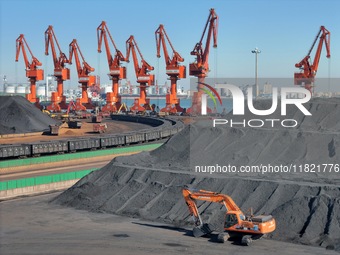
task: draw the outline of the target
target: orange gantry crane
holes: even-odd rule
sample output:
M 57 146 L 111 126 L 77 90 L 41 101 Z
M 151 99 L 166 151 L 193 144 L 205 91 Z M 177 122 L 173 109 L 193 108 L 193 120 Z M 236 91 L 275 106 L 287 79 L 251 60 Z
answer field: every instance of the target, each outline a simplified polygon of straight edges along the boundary
M 125 61 L 125 57 L 123 55 L 121 51 L 119 51 L 110 33 L 105 21 L 101 21 L 103 22 L 98 26 L 97 30 L 98 48 L 98 52 L 101 53 L 101 46 L 104 38 L 104 41 L 107 57 L 109 68 L 109 75 L 112 81 L 112 92 L 106 93 L 106 105 L 102 109 L 103 112 L 116 112 L 120 109 L 121 105 L 121 97 L 119 94 L 119 81 L 126 78 L 126 67 L 121 67 L 121 61 Z M 107 35 L 108 35 L 115 49 L 115 54 L 113 58 L 110 50 L 109 43 Z
M 202 97 L 205 78 L 208 74 L 209 70 L 209 66 L 208 62 L 209 58 L 210 46 L 211 37 L 213 37 L 213 47 L 216 48 L 217 46 L 218 22 L 218 17 L 214 9 L 210 9 L 210 12 L 201 38 L 199 42 L 195 46 L 193 50 L 190 54 L 196 56 L 196 59 L 194 63 L 190 63 L 189 68 L 189 74 L 198 78 L 198 91 L 194 93 L 192 100 L 192 104 L 191 108 L 189 108 L 187 112 L 194 114 L 201 114 L 201 106 L 202 104 L 201 99 Z M 203 47 L 203 40 L 207 29 L 208 29 L 205 47 Z M 207 112 L 211 112 L 211 109 L 207 108 Z
M 72 59 L 74 54 L 79 81 L 78 81 L 81 85 L 82 90 L 82 94 L 81 98 L 77 98 L 76 100 L 75 109 L 77 111 L 86 111 L 86 109 L 92 109 L 94 108 L 88 96 L 88 90 L 87 92 L 88 87 L 93 86 L 96 84 L 96 76 L 92 75 L 88 75 L 95 70 L 95 69 L 90 66 L 85 60 L 83 55 L 80 49 L 76 39 L 73 39 L 69 46 L 69 64 L 72 64 Z M 79 55 L 79 53 L 82 59 L 82 65 L 80 62 Z
M 180 105 L 180 99 L 177 98 L 177 80 L 182 78 L 186 78 L 186 66 L 180 65 L 179 66 L 179 62 L 184 62 L 184 58 L 182 58 L 180 54 L 175 50 L 162 24 L 158 28 L 155 32 L 156 39 L 157 53 L 157 57 L 160 58 L 161 56 L 160 54 L 161 46 L 163 46 L 163 49 L 166 66 L 166 74 L 170 77 L 171 85 L 170 93 L 167 93 L 166 98 L 166 107 L 161 109 L 161 112 L 166 112 L 170 113 L 183 112 L 183 108 Z M 172 58 L 170 58 L 167 48 L 165 38 L 168 42 L 173 52 Z
M 29 78 L 30 82 L 30 93 L 26 95 L 26 99 L 33 103 L 39 108 L 41 108 L 36 92 L 36 81 L 43 80 L 44 78 L 44 72 L 42 69 L 38 69 L 38 66 L 42 66 L 42 63 L 34 56 L 25 39 L 24 34 L 20 34 L 16 41 L 16 57 L 15 61 L 18 62 L 20 53 L 20 49 L 21 50 L 23 55 L 26 69 L 26 77 Z M 25 47 L 27 48 L 32 58 L 32 60 L 30 63 L 27 56 Z
M 70 79 L 70 69 L 65 67 L 65 64 L 70 62 L 69 61 L 66 56 L 61 50 L 52 26 L 50 25 L 45 32 L 45 55 L 49 55 L 49 46 L 51 46 L 52 56 L 54 64 L 54 75 L 56 79 L 57 83 L 57 92 L 52 92 L 51 99 L 51 104 L 47 106 L 47 110 L 54 112 L 59 112 L 63 109 L 67 109 L 66 98 L 63 94 L 63 82 Z M 59 58 L 55 48 L 54 41 L 57 45 L 59 52 Z
M 305 88 L 309 90 L 313 96 L 313 91 L 315 78 L 318 68 L 320 58 L 323 46 L 323 43 L 325 43 L 327 53 L 326 57 L 330 59 L 330 32 L 323 26 L 321 26 L 319 31 L 310 49 L 307 54 L 300 62 L 295 64 L 295 67 L 300 68 L 303 72 L 294 73 L 294 81 L 295 85 L 304 85 Z M 311 57 L 310 55 L 318 39 L 319 37 L 319 43 L 315 55 L 312 65 L 310 62 Z
M 126 47 L 127 51 L 126 56 L 126 61 L 129 62 L 130 51 L 132 54 L 134 65 L 135 72 L 137 79 L 137 83 L 139 83 L 140 91 L 140 97 L 135 99 L 133 106 L 129 109 L 134 112 L 143 112 L 146 110 L 153 110 L 150 104 L 150 99 L 146 97 L 146 90 L 148 86 L 154 85 L 154 78 L 155 78 L 153 74 L 149 74 L 150 71 L 154 70 L 154 67 L 148 64 L 144 59 L 132 34 L 126 42 Z M 141 67 L 139 64 L 136 49 L 141 59 Z

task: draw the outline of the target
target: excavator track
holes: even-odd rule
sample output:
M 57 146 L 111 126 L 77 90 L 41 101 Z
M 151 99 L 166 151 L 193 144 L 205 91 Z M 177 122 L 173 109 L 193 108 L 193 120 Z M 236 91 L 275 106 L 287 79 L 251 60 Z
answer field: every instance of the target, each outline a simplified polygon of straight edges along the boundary
M 244 235 L 241 240 L 241 244 L 246 246 L 250 246 L 252 244 L 253 240 L 251 235 Z
M 220 243 L 225 243 L 230 237 L 231 236 L 227 233 L 223 232 L 221 233 L 219 233 L 217 237 L 217 241 Z

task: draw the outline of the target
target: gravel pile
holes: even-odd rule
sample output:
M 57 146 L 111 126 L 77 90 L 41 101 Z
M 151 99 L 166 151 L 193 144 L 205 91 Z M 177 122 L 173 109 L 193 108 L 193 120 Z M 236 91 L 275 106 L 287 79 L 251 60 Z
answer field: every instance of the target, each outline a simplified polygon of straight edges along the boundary
M 298 121 L 299 127 L 288 129 L 280 127 L 274 128 L 212 127 L 212 120 L 207 119 L 188 126 L 180 133 L 173 137 L 157 150 L 127 157 L 119 157 L 103 168 L 90 174 L 55 199 L 56 203 L 96 212 L 103 212 L 119 214 L 151 220 L 169 222 L 179 226 L 186 226 L 193 224 L 181 193 L 181 187 L 186 185 L 227 194 L 231 196 L 245 213 L 251 206 L 256 214 L 261 213 L 272 214 L 277 222 L 277 230 L 268 236 L 273 239 L 321 246 L 330 249 L 340 250 L 340 172 L 330 168 L 306 172 L 264 173 L 211 173 L 194 171 L 196 166 L 231 165 L 236 167 L 268 165 L 279 166 L 314 164 L 340 164 L 339 142 L 340 143 L 339 100 L 315 100 L 306 106 L 312 112 L 312 117 L 304 117 L 297 111 L 289 110 L 289 115 Z M 209 222 L 221 226 L 224 212 L 222 206 L 208 203 L 199 203 L 199 209 L 205 222 Z M 268 102 L 261 100 L 258 104 L 268 108 Z M 272 116 L 283 118 L 276 112 Z M 245 118 L 253 118 L 248 112 Z
M 35 132 L 45 131 L 49 130 L 49 125 L 53 125 L 58 123 L 42 112 L 31 103 L 23 97 L 19 96 L 0 96 L 0 134 L 15 134 Z

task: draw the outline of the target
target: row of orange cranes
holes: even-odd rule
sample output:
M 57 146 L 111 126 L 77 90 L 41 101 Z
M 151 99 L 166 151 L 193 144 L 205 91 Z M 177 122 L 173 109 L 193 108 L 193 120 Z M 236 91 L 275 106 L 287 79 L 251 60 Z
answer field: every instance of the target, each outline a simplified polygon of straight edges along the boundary
M 123 107 L 118 88 L 121 79 L 126 79 L 126 67 L 122 66 L 122 62 L 129 62 L 130 52 L 132 55 L 135 73 L 140 90 L 139 98 L 136 98 L 130 110 L 136 112 L 142 112 L 146 110 L 153 110 L 147 97 L 146 88 L 154 85 L 155 76 L 149 73 L 155 69 L 144 58 L 133 35 L 126 42 L 126 57 L 117 47 L 104 20 L 97 28 L 98 52 L 101 53 L 101 48 L 104 41 L 109 70 L 109 75 L 112 82 L 112 91 L 106 94 L 106 104 L 101 111 L 112 113 L 127 109 Z M 74 55 L 79 80 L 82 90 L 82 97 L 76 100 L 76 110 L 85 110 L 93 107 L 87 93 L 88 87 L 97 85 L 96 76 L 89 74 L 95 70 L 86 62 L 75 38 L 69 45 L 69 58 L 62 52 L 51 25 L 45 32 L 45 55 L 49 55 L 49 48 L 51 48 L 54 65 L 54 73 L 57 83 L 57 91 L 51 94 L 51 104 L 47 106 L 48 110 L 56 112 L 67 108 L 66 99 L 63 93 L 63 82 L 70 79 L 70 70 L 64 64 L 72 64 L 72 59 Z M 214 9 L 210 9 L 208 17 L 200 40 L 190 54 L 196 57 L 195 62 L 189 64 L 189 74 L 198 78 L 197 92 L 193 93 L 192 106 L 186 112 L 196 114 L 201 114 L 201 99 L 204 92 L 204 86 L 211 87 L 204 82 L 209 72 L 209 56 L 211 40 L 213 39 L 213 47 L 217 47 L 218 23 L 218 16 Z M 186 77 L 186 66 L 179 64 L 185 60 L 174 48 L 162 24 L 155 30 L 157 57 L 161 58 L 161 49 L 162 47 L 166 66 L 166 72 L 171 82 L 171 87 L 166 96 L 166 106 L 161 111 L 170 113 L 183 112 L 184 110 L 180 105 L 180 101 L 177 95 L 177 81 Z M 302 72 L 294 74 L 295 85 L 303 86 L 312 92 L 313 85 L 319 62 L 323 44 L 325 43 L 327 51 L 327 58 L 330 58 L 330 32 L 322 26 L 312 46 L 307 55 L 296 67 L 302 69 Z M 44 80 L 44 70 L 37 68 L 42 65 L 33 55 L 22 33 L 17 40 L 16 62 L 18 60 L 21 48 L 26 66 L 26 75 L 29 79 L 31 84 L 31 93 L 27 95 L 27 99 L 38 106 L 39 100 L 36 95 L 36 81 Z M 310 55 L 318 38 L 320 39 L 313 64 L 309 63 Z M 32 60 L 30 64 L 26 52 L 25 47 L 29 50 Z M 114 56 L 111 52 L 109 42 L 110 40 L 115 50 Z M 167 42 L 172 50 L 172 57 L 168 54 Z M 55 43 L 59 51 L 59 55 L 57 55 Z M 79 58 L 79 54 L 82 59 L 82 65 Z M 202 41 L 206 38 L 205 45 Z M 207 108 L 207 112 L 212 111 Z
M 106 98 L 106 104 L 101 110 L 105 112 L 116 112 L 122 108 L 121 97 L 118 90 L 120 80 L 126 79 L 126 67 L 122 66 L 122 62 L 129 62 L 130 54 L 132 55 L 135 73 L 140 90 L 140 96 L 134 100 L 134 104 L 129 109 L 135 112 L 141 112 L 147 110 L 153 110 L 146 92 L 148 87 L 154 85 L 155 75 L 149 73 L 155 69 L 144 58 L 133 35 L 126 42 L 126 56 L 118 49 L 104 20 L 97 28 L 98 50 L 100 54 L 102 45 L 104 42 L 109 69 L 109 75 L 112 82 L 112 92 L 107 93 Z M 67 108 L 66 99 L 63 93 L 63 82 L 70 79 L 70 69 L 66 67 L 66 64 L 72 64 L 72 58 L 74 55 L 79 81 L 82 88 L 82 97 L 76 100 L 76 110 L 82 110 L 91 109 L 92 106 L 87 94 L 87 87 L 96 85 L 96 77 L 89 74 L 95 70 L 85 60 L 76 39 L 73 39 L 69 46 L 69 58 L 63 53 L 51 25 L 45 32 L 45 55 L 49 55 L 49 48 L 51 48 L 54 65 L 54 75 L 57 82 L 57 92 L 52 92 L 51 99 L 51 104 L 47 106 L 47 110 L 57 112 Z M 174 48 L 162 24 L 161 24 L 155 32 L 156 37 L 157 57 L 161 57 L 162 46 L 166 65 L 166 73 L 169 77 L 171 84 L 170 90 L 166 96 L 166 106 L 160 111 L 172 113 L 181 112 L 184 110 L 180 105 L 180 101 L 177 97 L 177 80 L 186 78 L 186 66 L 178 64 L 184 61 L 180 54 Z M 210 22 L 206 46 L 203 51 L 202 41 L 207 28 L 206 26 L 203 33 L 201 41 L 197 43 L 194 50 L 191 54 L 197 56 L 196 62 L 190 65 L 190 75 L 197 76 L 202 82 L 209 71 L 208 62 L 210 40 L 212 31 L 214 31 L 214 47 L 216 47 L 217 29 L 217 16 L 212 8 L 207 23 Z M 16 61 L 18 61 L 21 48 L 25 61 L 27 74 L 26 75 L 31 81 L 31 93 L 27 95 L 27 99 L 38 106 L 39 100 L 36 95 L 36 82 L 44 79 L 43 70 L 38 68 L 41 64 L 33 55 L 23 35 L 17 39 L 17 46 Z M 32 63 L 29 63 L 25 48 L 28 48 L 32 58 Z M 113 56 L 110 49 L 109 41 L 111 41 L 115 51 Z M 172 50 L 172 56 L 171 58 L 167 48 L 167 42 Z M 79 54 L 82 59 L 82 65 L 80 62 Z M 209 19 L 216 20 L 212 22 Z
M 66 54 L 62 52 L 52 27 L 50 25 L 45 32 L 45 55 L 49 55 L 49 48 L 51 48 L 54 67 L 54 76 L 57 82 L 57 91 L 51 93 L 51 104 L 47 106 L 47 110 L 54 112 L 59 112 L 63 109 L 67 109 L 66 98 L 63 94 L 63 82 L 70 79 L 70 69 L 64 66 L 67 64 L 72 64 L 72 60 L 73 54 L 75 58 L 77 71 L 79 79 L 79 82 L 82 86 L 82 98 L 77 99 L 76 110 L 86 110 L 86 107 L 82 104 L 89 104 L 87 93 L 87 87 L 94 85 L 96 81 L 96 77 L 88 74 L 94 70 L 85 60 L 75 39 L 69 44 L 69 58 L 67 58 Z M 16 62 L 19 58 L 20 50 L 21 50 L 24 58 L 26 69 L 26 75 L 30 80 L 31 83 L 30 88 L 30 93 L 26 95 L 26 98 L 40 108 L 39 99 L 36 93 L 36 81 L 43 80 L 44 78 L 44 71 L 37 67 L 43 65 L 36 58 L 31 51 L 27 43 L 23 34 L 21 34 L 16 41 Z M 25 46 L 29 51 L 33 61 L 30 63 L 27 56 Z M 81 66 L 78 54 L 79 53 L 83 61 Z M 56 44 L 59 51 L 59 55 L 57 55 L 55 44 Z
M 118 89 L 120 79 L 126 79 L 126 67 L 121 66 L 121 62 L 129 62 L 130 55 L 132 52 L 132 55 L 137 82 L 140 88 L 140 94 L 139 98 L 135 99 L 133 105 L 129 110 L 136 112 L 142 112 L 146 110 L 151 110 L 150 99 L 146 98 L 146 90 L 148 86 L 154 85 L 154 75 L 148 73 L 155 68 L 146 62 L 132 34 L 126 42 L 126 58 L 123 54 L 117 47 L 112 37 L 105 21 L 103 21 L 97 29 L 98 47 L 98 52 L 101 53 L 101 46 L 104 40 L 105 47 L 110 73 L 109 71 L 110 78 L 112 81 L 112 92 L 107 93 L 106 98 L 106 104 L 101 110 L 105 112 L 116 112 L 121 109 L 122 105 Z M 108 37 L 114 47 L 115 53 L 113 57 L 111 53 Z M 141 60 L 138 60 L 137 52 Z

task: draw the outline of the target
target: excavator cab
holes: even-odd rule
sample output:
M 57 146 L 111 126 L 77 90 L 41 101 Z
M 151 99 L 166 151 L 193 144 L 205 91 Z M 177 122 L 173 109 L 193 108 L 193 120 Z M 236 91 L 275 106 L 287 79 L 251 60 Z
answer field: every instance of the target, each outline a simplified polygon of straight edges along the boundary
M 227 213 L 225 219 L 225 221 L 224 228 L 227 229 L 237 224 L 239 224 L 239 222 L 236 214 L 234 213 Z

